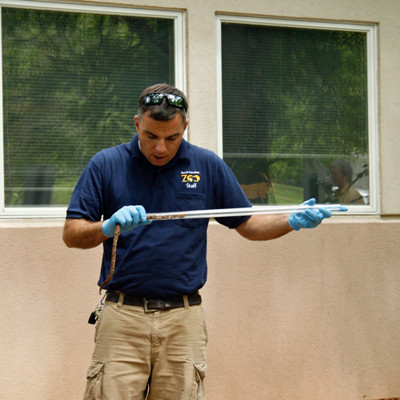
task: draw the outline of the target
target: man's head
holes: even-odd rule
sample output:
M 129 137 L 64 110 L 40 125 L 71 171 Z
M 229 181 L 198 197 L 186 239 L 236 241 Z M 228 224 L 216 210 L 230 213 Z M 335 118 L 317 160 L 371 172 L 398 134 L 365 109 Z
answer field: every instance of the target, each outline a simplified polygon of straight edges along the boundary
M 349 184 L 352 178 L 353 171 L 350 162 L 346 160 L 342 159 L 338 159 L 333 162 L 331 166 L 331 171 L 333 182 L 340 188 L 344 187 Z
M 179 113 L 182 117 L 183 124 L 186 124 L 188 107 L 188 103 L 186 97 L 182 91 L 172 86 L 165 84 L 156 84 L 145 89 L 141 94 L 139 98 L 139 107 L 137 115 L 138 115 L 139 119 L 146 113 L 152 118 L 158 121 L 168 121 L 172 119 Z
M 187 115 L 187 111 L 188 107 L 185 95 L 179 90 L 169 85 L 162 84 L 158 84 L 145 89 L 140 96 L 138 113 L 135 117 L 135 123 L 139 138 L 140 147 L 141 151 L 150 163 L 156 166 L 162 166 L 167 164 L 176 154 L 182 141 L 184 132 L 188 124 Z

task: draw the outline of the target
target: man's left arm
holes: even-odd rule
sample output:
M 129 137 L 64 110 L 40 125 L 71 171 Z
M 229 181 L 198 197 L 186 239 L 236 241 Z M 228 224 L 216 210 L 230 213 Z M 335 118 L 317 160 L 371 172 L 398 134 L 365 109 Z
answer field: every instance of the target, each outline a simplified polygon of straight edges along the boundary
M 236 229 L 237 232 L 244 237 L 250 240 L 268 240 L 277 238 L 282 236 L 292 231 L 293 230 L 289 224 L 288 215 L 279 214 L 277 215 L 253 215 L 240 225 Z
M 237 232 L 249 240 L 268 240 L 278 238 L 294 230 L 299 230 L 303 228 L 315 228 L 326 218 L 330 218 L 332 215 L 331 211 L 324 207 L 320 207 L 317 209 L 307 209 L 300 211 L 291 213 L 289 216 L 284 214 L 272 215 L 253 215 L 243 223 L 236 228 Z M 316 200 L 312 198 L 303 203 L 302 205 L 312 206 L 316 204 Z M 342 211 L 347 211 L 347 208 L 342 207 Z

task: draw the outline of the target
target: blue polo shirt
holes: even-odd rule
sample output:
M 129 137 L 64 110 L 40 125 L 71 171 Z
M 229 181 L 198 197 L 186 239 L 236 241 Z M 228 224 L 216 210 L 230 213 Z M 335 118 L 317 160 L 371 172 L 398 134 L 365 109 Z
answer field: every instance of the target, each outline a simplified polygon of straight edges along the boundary
M 130 142 L 100 151 L 91 159 L 75 187 L 67 212 L 67 218 L 84 218 L 91 221 L 98 221 L 110 218 L 114 212 L 127 205 L 142 205 L 148 213 L 169 212 L 221 208 L 251 207 L 251 205 L 229 167 L 213 152 L 193 145 L 183 140 L 175 157 L 165 166 L 157 167 L 148 162 L 141 152 L 138 145 L 138 134 Z M 110 283 L 105 288 L 109 290 L 116 290 L 141 297 L 159 297 L 164 298 L 197 291 L 205 284 L 207 277 L 206 248 L 208 219 L 158 220 L 120 235 L 118 244 L 115 273 Z M 104 250 L 99 284 L 105 280 L 109 273 L 112 247 L 112 237 L 103 243 Z M 218 222 L 230 228 L 236 228 L 249 217 L 226 217 L 217 219 Z

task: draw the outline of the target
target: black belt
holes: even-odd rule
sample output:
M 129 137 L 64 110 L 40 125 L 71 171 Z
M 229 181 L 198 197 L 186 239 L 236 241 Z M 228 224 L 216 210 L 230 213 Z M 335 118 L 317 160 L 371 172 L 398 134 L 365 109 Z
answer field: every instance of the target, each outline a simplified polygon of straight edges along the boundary
M 123 304 L 126 305 L 137 306 L 144 307 L 145 311 L 152 310 L 166 310 L 176 308 L 185 307 L 183 296 L 169 298 L 165 299 L 149 298 L 142 298 L 124 294 Z M 187 295 L 188 301 L 189 306 L 198 305 L 202 303 L 201 294 L 195 293 Z M 115 292 L 109 292 L 106 297 L 106 301 L 116 302 L 117 303 L 119 302 L 120 294 Z

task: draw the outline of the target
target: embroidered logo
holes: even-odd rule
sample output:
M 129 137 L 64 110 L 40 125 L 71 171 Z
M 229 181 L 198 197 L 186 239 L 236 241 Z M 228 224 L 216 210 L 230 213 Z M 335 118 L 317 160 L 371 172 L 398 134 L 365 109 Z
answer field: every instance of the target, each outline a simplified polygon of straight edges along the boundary
M 181 173 L 182 183 L 184 183 L 186 184 L 186 188 L 195 188 L 197 187 L 197 183 L 201 181 L 200 172 L 198 171 L 182 171 Z

